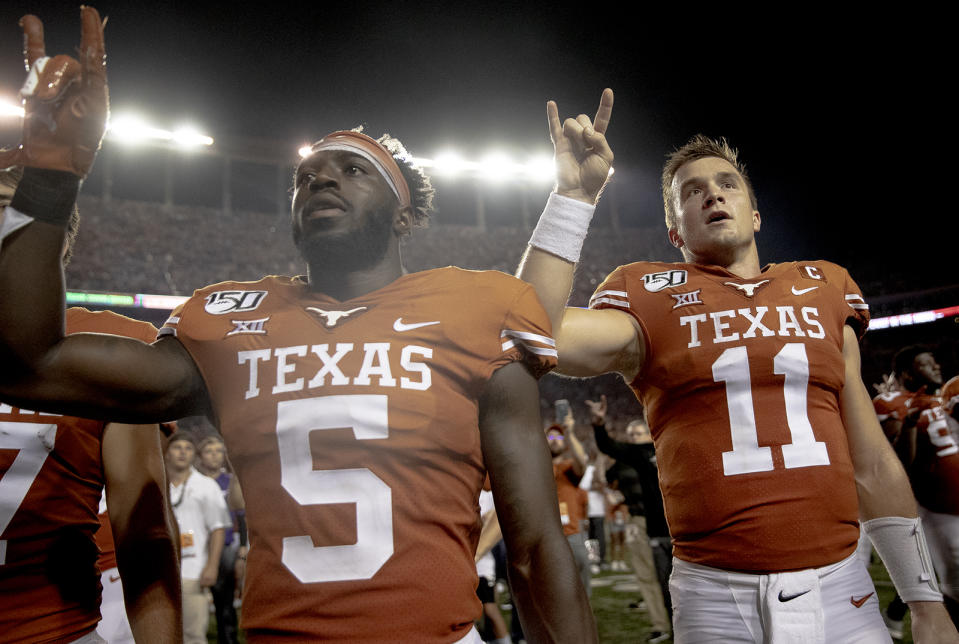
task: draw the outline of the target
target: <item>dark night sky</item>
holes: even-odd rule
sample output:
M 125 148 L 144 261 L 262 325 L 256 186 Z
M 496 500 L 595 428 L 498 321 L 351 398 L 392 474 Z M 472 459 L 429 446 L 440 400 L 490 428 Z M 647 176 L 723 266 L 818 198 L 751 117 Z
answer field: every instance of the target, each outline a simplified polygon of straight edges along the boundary
M 661 221 L 657 193 L 659 168 L 665 153 L 697 132 L 726 137 L 741 150 L 757 188 L 764 225 L 759 241 L 763 261 L 817 256 L 844 262 L 853 248 L 882 262 L 905 256 L 911 261 L 941 260 L 952 213 L 931 210 L 949 201 L 929 199 L 940 180 L 926 178 L 932 164 L 918 159 L 922 149 L 944 147 L 946 106 L 937 93 L 949 82 L 941 69 L 951 58 L 931 16 L 834 13 L 835 6 L 776 5 L 775 15 L 747 14 L 742 4 L 654 12 L 637 4 L 622 10 L 605 10 L 601 3 L 522 5 L 430 3 L 261 3 L 256 11 L 225 3 L 205 8 L 199 2 L 100 2 L 98 7 L 108 18 L 107 47 L 114 112 L 133 106 L 163 122 L 190 118 L 215 137 L 243 133 L 291 141 L 291 146 L 333 130 L 366 123 L 370 134 L 388 131 L 402 139 L 415 154 L 427 156 L 447 144 L 479 152 L 497 143 L 518 151 L 550 148 L 545 125 L 545 100 L 556 99 L 562 114 L 592 113 L 603 86 L 617 91 L 609 138 L 629 186 L 622 191 L 655 223 Z M 0 12 L 0 91 L 8 95 L 22 78 L 18 16 L 31 10 L 47 23 L 48 53 L 70 52 L 78 38 L 77 4 L 12 0 Z

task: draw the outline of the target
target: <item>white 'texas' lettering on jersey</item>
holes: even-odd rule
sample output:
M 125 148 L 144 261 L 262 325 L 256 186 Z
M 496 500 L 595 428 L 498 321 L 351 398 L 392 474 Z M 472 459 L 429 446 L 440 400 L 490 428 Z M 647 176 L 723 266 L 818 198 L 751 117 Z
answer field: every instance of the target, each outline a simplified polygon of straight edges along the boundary
M 694 315 L 680 316 L 679 321 L 681 327 L 688 327 L 689 333 L 688 348 L 700 347 L 705 340 L 712 344 L 718 344 L 764 337 L 778 336 L 783 337 L 808 337 L 822 340 L 825 336 L 825 331 L 818 319 L 819 313 L 815 307 L 801 307 L 798 318 L 795 308 L 791 306 L 778 306 L 775 313 L 769 315 L 767 320 L 768 307 L 732 309 Z
M 270 393 L 279 394 L 332 386 L 356 385 L 363 386 L 396 387 L 403 389 L 426 391 L 432 386 L 432 374 L 428 361 L 434 356 L 431 348 L 414 345 L 403 345 L 400 350 L 398 380 L 389 359 L 394 346 L 386 341 L 362 344 L 363 357 L 360 368 L 354 373 L 346 374 L 340 364 L 344 357 L 354 352 L 355 346 L 351 343 L 337 343 L 331 348 L 330 344 L 302 345 L 243 351 L 237 351 L 238 365 L 248 365 L 248 381 L 245 398 L 250 399 L 261 395 L 261 386 L 271 385 Z M 314 364 L 317 357 L 321 363 L 320 368 L 311 373 L 304 373 L 302 364 L 308 360 Z M 268 374 L 266 383 L 261 383 L 261 374 Z

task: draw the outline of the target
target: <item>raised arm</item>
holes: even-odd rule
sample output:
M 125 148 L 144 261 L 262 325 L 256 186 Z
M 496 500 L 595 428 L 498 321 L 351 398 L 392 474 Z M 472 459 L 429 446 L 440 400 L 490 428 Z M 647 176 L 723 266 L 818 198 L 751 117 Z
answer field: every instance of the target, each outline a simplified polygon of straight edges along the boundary
M 570 408 L 562 421 L 568 452 L 572 456 L 573 466 L 573 473 L 578 477 L 582 477 L 585 473 L 587 465 L 587 455 L 584 447 L 575 434 L 575 418 Z
M 884 435 L 877 418 L 868 392 L 861 378 L 861 361 L 857 339 L 853 329 L 846 325 L 844 333 L 845 384 L 841 394 L 840 405 L 854 468 L 860 503 L 860 515 L 865 529 L 890 573 L 900 595 L 909 605 L 913 618 L 913 636 L 916 643 L 959 642 L 959 637 L 941 601 L 933 570 L 918 521 L 916 503 L 903 467 Z
M 589 410 L 591 423 L 598 450 L 616 460 L 631 464 L 637 461 L 640 457 L 638 445 L 617 441 L 610 437 L 606 427 L 607 398 L 603 393 L 597 401 L 587 400 L 585 402 Z
M 31 71 L 23 90 L 25 112 L 22 142 L 16 149 L 0 152 L 0 167 L 26 166 L 4 216 L 5 226 L 15 220 L 24 224 L 3 238 L 0 251 L 0 394 L 8 401 L 32 409 L 129 422 L 159 421 L 208 412 L 205 386 L 189 354 L 175 341 L 164 341 L 152 347 L 139 341 L 102 335 L 80 334 L 64 338 L 64 287 L 61 261 L 65 229 L 74 207 L 81 180 L 91 169 L 104 127 L 108 108 L 102 22 L 95 9 L 83 6 L 79 62 L 67 56 L 45 57 L 42 23 L 34 16 L 23 17 L 25 60 Z
M 171 643 L 182 641 L 182 611 L 178 554 L 174 536 L 176 523 L 169 506 L 159 427 L 155 425 L 134 426 L 109 424 L 104 432 L 101 448 L 106 482 L 107 505 L 116 547 L 118 569 L 122 578 L 126 611 L 136 641 Z
M 510 582 L 525 632 L 530 642 L 566 642 L 578 644 L 597 641 L 595 622 L 561 525 L 550 456 L 541 427 L 538 384 L 523 364 L 513 363 L 498 369 L 489 382 L 480 403 L 480 427 L 483 453 L 508 553 Z
M 605 137 L 613 106 L 613 91 L 605 89 L 593 121 L 583 114 L 561 123 L 556 102 L 547 103 L 548 126 L 554 147 L 557 184 L 539 221 L 517 271 L 517 276 L 533 286 L 551 321 L 559 354 L 558 373 L 577 376 L 591 376 L 613 371 L 623 373 L 628 380 L 637 373 L 642 361 L 643 342 L 640 327 L 630 316 L 617 311 L 596 311 L 566 308 L 572 286 L 574 271 L 593 211 L 611 170 L 613 155 Z
M 525 255 L 521 260 L 517 276 L 534 286 L 555 330 L 559 329 L 572 284 L 573 272 L 595 205 L 607 180 L 612 166 L 613 154 L 605 138 L 613 106 L 613 91 L 607 88 L 603 93 L 595 118 L 591 121 L 584 113 L 560 123 L 557 104 L 552 100 L 547 103 L 548 126 L 554 149 L 554 160 L 557 182 L 546 209 L 537 226 Z

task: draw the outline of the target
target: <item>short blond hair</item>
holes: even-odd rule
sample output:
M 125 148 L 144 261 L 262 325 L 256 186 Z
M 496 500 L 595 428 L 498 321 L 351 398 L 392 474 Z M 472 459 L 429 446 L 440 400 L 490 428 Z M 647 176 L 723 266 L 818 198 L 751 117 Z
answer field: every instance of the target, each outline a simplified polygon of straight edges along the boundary
M 682 166 L 697 159 L 708 157 L 716 157 L 729 162 L 743 178 L 749 195 L 753 210 L 758 210 L 758 204 L 752 184 L 747 174 L 745 165 L 738 160 L 738 150 L 730 146 L 724 136 L 719 139 L 713 139 L 701 134 L 696 134 L 686 144 L 669 154 L 662 172 L 662 191 L 665 213 L 665 221 L 668 229 L 676 228 L 676 211 L 674 203 L 675 196 L 672 187 L 673 178 Z

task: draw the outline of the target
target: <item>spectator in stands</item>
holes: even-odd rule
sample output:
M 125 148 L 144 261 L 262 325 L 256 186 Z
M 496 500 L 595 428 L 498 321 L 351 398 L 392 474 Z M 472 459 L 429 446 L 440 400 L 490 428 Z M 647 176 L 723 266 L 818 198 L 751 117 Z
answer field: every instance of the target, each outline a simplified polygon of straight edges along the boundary
M 245 512 L 242 505 L 242 497 L 236 477 L 227 466 L 226 449 L 222 439 L 217 436 L 207 436 L 198 443 L 198 458 L 195 465 L 198 471 L 216 481 L 220 488 L 231 515 L 232 523 L 224 530 L 224 543 L 216 582 L 211 588 L 214 604 L 217 629 L 218 644 L 234 644 L 238 643 L 237 628 L 237 617 L 234 601 L 238 586 L 242 581 L 242 574 L 237 574 L 237 564 L 244 565 L 248 551 L 245 524 Z
M 638 537 L 627 543 L 631 563 L 649 612 L 652 631 L 649 638 L 649 642 L 662 642 L 669 638 L 672 631 L 670 597 L 668 584 L 671 571 L 671 543 L 658 484 L 655 452 L 648 426 L 643 419 L 632 420 L 626 427 L 627 442 L 614 441 L 609 435 L 606 429 L 607 400 L 604 394 L 598 401 L 587 401 L 597 446 L 599 450 L 620 462 L 633 468 L 638 474 L 642 500 L 643 514 L 631 514 L 630 521 L 638 530 Z
M 183 606 L 184 644 L 205 644 L 209 617 L 209 604 L 205 590 L 216 584 L 225 533 L 231 522 L 225 501 L 218 485 L 195 469 L 196 443 L 192 435 L 181 430 L 170 437 L 166 453 L 167 472 L 170 488 L 169 496 L 179 528 L 181 543 L 181 571 Z

